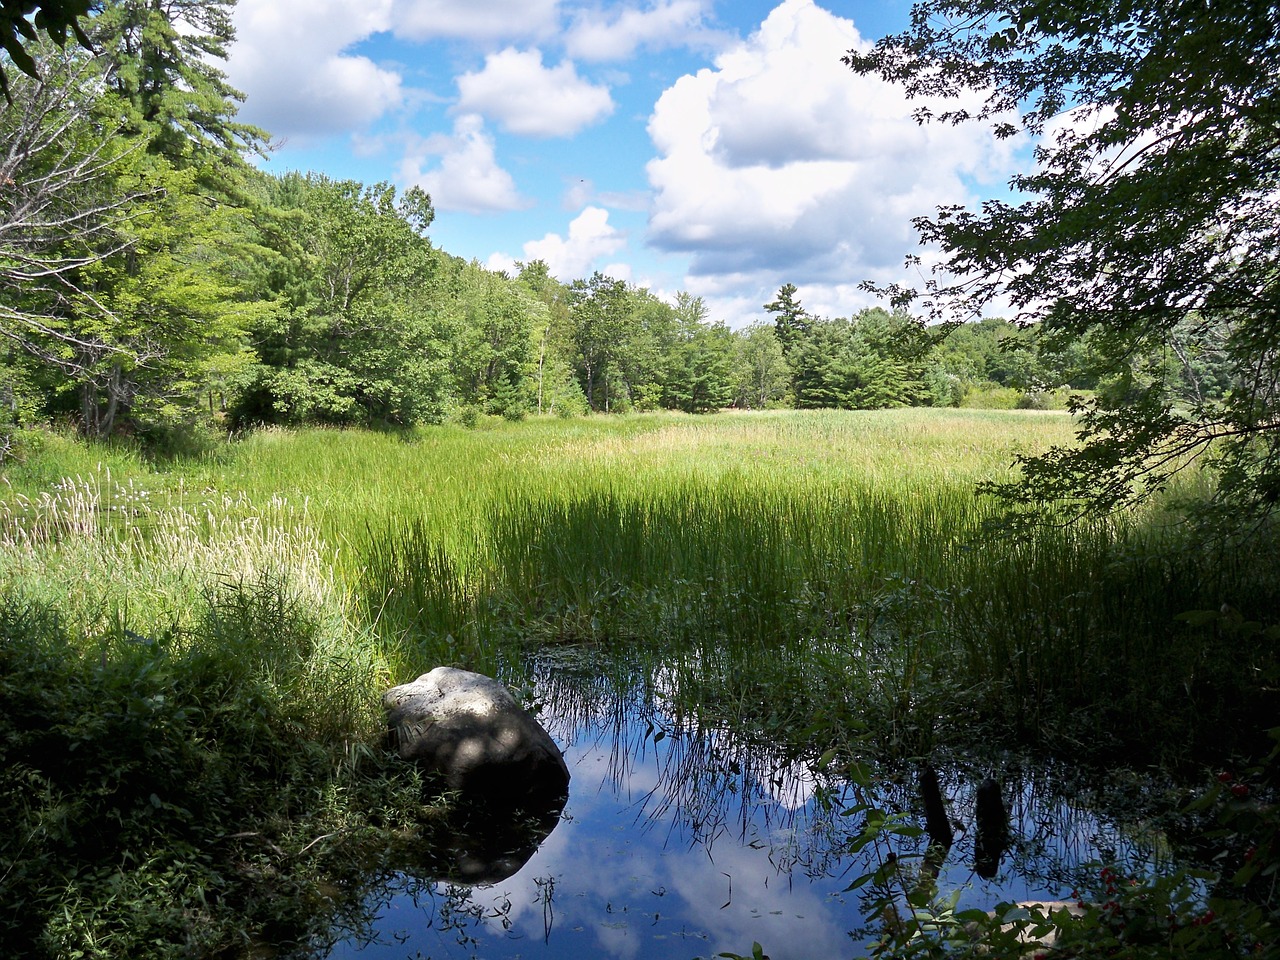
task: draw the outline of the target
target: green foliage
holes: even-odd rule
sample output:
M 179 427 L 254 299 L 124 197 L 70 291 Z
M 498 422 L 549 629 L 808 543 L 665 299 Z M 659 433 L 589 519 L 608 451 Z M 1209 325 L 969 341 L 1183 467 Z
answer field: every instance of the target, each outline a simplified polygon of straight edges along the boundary
M 734 339 L 732 333 L 722 324 L 707 325 L 706 310 L 701 298 L 694 298 L 682 293 L 678 297 L 676 312 L 677 331 L 673 354 L 669 359 L 665 377 L 664 406 L 690 413 L 705 413 L 728 406 L 732 397 L 732 386 Z
M 413 423 L 438 421 L 444 414 L 449 391 L 447 338 L 450 320 L 434 307 L 441 259 L 418 230 L 431 220 L 426 194 L 412 190 L 397 200 L 395 188 L 383 183 L 370 188 L 351 181 L 334 181 L 322 176 L 292 174 L 262 182 L 266 195 L 260 210 L 265 242 L 274 252 L 261 294 L 274 305 L 251 331 L 260 363 L 247 374 L 232 412 L 233 422 Z
M 532 333 L 535 354 L 532 393 L 535 399 L 533 409 L 537 414 L 550 413 L 565 417 L 580 415 L 588 410 L 587 399 L 574 373 L 575 353 L 570 305 L 570 289 L 550 276 L 547 264 L 542 260 L 522 266 L 518 279 L 520 284 L 544 309 L 536 310 Z
M 483 269 L 477 262 L 462 267 L 447 300 L 459 316 L 449 325 L 456 332 L 449 346 L 454 396 L 456 402 L 511 419 L 520 419 L 529 411 L 530 399 L 528 392 L 533 364 L 534 326 L 546 323 L 546 307 L 504 277 Z
M 763 306 L 767 312 L 775 314 L 774 325 L 775 333 L 785 355 L 789 355 L 798 342 L 808 337 L 811 333 L 814 318 L 805 312 L 796 297 L 799 288 L 789 282 L 780 288 L 776 300 Z
M 206 183 L 212 175 L 199 154 L 182 154 L 179 168 L 163 152 L 148 154 L 149 141 L 120 129 L 131 108 L 126 96 L 111 87 L 132 62 L 127 44 L 113 49 L 114 59 L 89 57 L 77 51 L 37 50 L 43 81 L 16 84 L 13 107 L 0 120 L 10 146 L 0 173 L 8 185 L 0 209 L 0 287 L 13 290 L 0 309 L 5 335 L 31 355 L 25 380 L 42 390 L 44 413 L 75 411 L 87 433 L 105 437 L 120 423 L 169 423 L 184 418 L 200 400 L 209 375 L 235 366 L 245 299 L 236 278 L 235 255 L 242 252 L 243 212 L 212 197 Z M 238 168 L 228 155 L 218 155 L 219 179 L 230 183 Z M 114 6 L 93 19 L 92 30 L 105 29 L 119 10 Z M 193 34 L 185 56 L 206 52 Z M 148 15 L 162 20 L 167 15 L 158 6 Z
M 127 249 L 83 269 L 81 279 L 93 292 L 84 299 L 102 308 L 101 322 L 91 324 L 92 310 L 81 310 L 78 336 L 97 345 L 98 358 L 83 357 L 84 379 L 79 389 L 85 431 L 98 436 L 110 435 L 118 417 L 143 426 L 171 426 L 198 412 L 204 393 L 216 378 L 232 376 L 244 366 L 243 337 L 256 308 L 245 304 L 245 292 L 236 281 L 236 258 L 246 226 L 244 211 L 229 204 L 210 205 L 199 189 L 195 170 L 177 170 L 162 158 L 135 152 L 119 176 L 145 178 L 160 194 L 136 213 L 119 233 Z
M 951 206 L 918 223 L 922 239 L 944 250 L 944 267 L 924 291 L 935 317 L 977 316 L 998 297 L 1014 305 L 1020 321 L 1039 321 L 1043 343 L 1051 354 L 1087 344 L 1085 372 L 1100 386 L 1096 397 L 1081 408 L 1082 444 L 1054 450 L 1026 464 L 1024 483 L 1002 487 L 1016 508 L 1058 498 L 1104 513 L 1163 490 L 1190 459 L 1204 458 L 1216 468 L 1217 486 L 1206 513 L 1226 526 L 1269 514 L 1277 501 L 1277 306 L 1280 296 L 1275 195 L 1280 182 L 1275 76 L 1280 67 L 1280 15 L 1272 4 L 1250 1 L 1204 4 L 923 0 L 914 6 L 911 30 L 845 57 L 853 69 L 904 84 L 908 95 L 951 97 L 956 105 L 935 117 L 944 122 L 983 118 L 1003 137 L 1023 130 L 1039 138 L 1035 169 L 1012 180 L 1018 202 L 992 201 L 977 212 Z M 918 291 L 893 288 L 883 291 L 905 306 L 917 299 Z
M 307 734 L 308 706 L 277 682 L 315 633 L 267 582 L 213 598 L 206 620 L 190 635 L 138 636 L 123 626 L 102 636 L 78 636 L 50 609 L 8 596 L 0 604 L 1 763 L 0 804 L 7 826 L 0 844 L 0 886 L 6 905 L 0 928 L 7 949 L 25 957 L 200 957 L 225 955 L 261 938 L 280 947 L 305 944 L 325 932 L 332 904 L 321 886 L 328 872 L 354 868 L 349 854 L 309 842 L 331 831 L 377 833 L 376 821 L 363 811 L 378 803 L 411 809 L 421 784 L 357 779 L 336 760 L 334 749 Z
M 909 317 L 872 307 L 851 320 L 813 320 L 804 336 L 793 343 L 789 356 L 793 371 L 795 403 L 798 408 L 874 409 L 921 404 L 927 396 L 924 363 L 932 343 L 930 334 Z
M 583 391 L 592 410 L 609 412 L 618 400 L 618 357 L 623 340 L 627 314 L 627 284 L 596 272 L 589 281 L 576 281 L 571 288 L 571 311 L 574 341 Z
M 93 44 L 104 52 L 109 64 L 108 77 L 125 110 L 127 134 L 143 138 L 149 151 L 163 155 L 178 166 L 228 164 L 239 167 L 243 151 L 261 151 L 267 138 L 266 132 L 234 120 L 242 94 L 231 87 L 217 63 L 226 59 L 227 48 L 234 37 L 231 0 L 106 0 L 88 24 Z M 206 171 L 212 177 L 219 175 L 212 167 Z
M 734 406 L 747 409 L 765 409 L 782 405 L 788 396 L 791 380 L 791 371 L 774 329 L 767 324 L 756 323 L 737 333 L 735 345 L 734 394 Z

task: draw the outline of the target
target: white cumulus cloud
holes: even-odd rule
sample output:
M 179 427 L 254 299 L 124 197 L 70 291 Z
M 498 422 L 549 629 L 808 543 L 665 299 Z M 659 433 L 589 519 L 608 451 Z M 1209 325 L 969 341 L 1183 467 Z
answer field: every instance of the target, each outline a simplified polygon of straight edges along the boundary
M 812 0 L 783 0 L 751 37 L 720 54 L 713 68 L 682 77 L 662 94 L 650 119 L 649 132 L 658 154 L 646 167 L 655 194 L 649 239 L 661 249 L 691 254 L 690 288 L 713 298 L 752 288 L 769 297 L 784 281 L 811 285 L 816 300 L 836 306 L 867 299 L 852 292 L 860 280 L 900 280 L 902 258 L 917 248 L 910 218 L 932 212 L 937 205 L 972 200 L 965 178 L 998 181 L 1011 169 L 1012 144 L 997 141 L 984 126 L 918 125 L 911 117 L 915 106 L 897 89 L 874 78 L 855 75 L 839 61 L 845 50 L 866 45 L 852 22 L 818 7 Z
M 401 77 L 365 57 L 343 54 L 343 49 L 389 27 L 391 0 L 376 0 L 354 7 L 343 0 L 240 0 L 233 15 L 237 38 L 229 50 L 226 68 L 230 82 L 247 95 L 240 119 L 266 128 L 274 137 L 304 138 L 360 129 L 401 104 L 403 96 Z
M 569 136 L 612 113 L 614 104 L 607 87 L 593 85 L 579 76 L 572 62 L 565 61 L 550 69 L 543 64 L 541 51 L 534 49 L 524 51 L 509 48 L 487 56 L 482 70 L 463 74 L 457 80 L 460 95 L 457 106 L 459 110 L 482 114 L 498 122 L 507 132 L 538 137 Z
M 565 39 L 566 51 L 578 59 L 599 61 L 628 59 L 640 48 L 660 49 L 675 47 L 713 46 L 724 41 L 722 36 L 709 28 L 705 21 L 709 5 L 708 0 L 657 0 L 645 9 L 625 5 L 608 13 L 598 8 L 588 8 L 577 12 Z
M 395 0 L 393 13 L 395 33 L 399 36 L 414 40 L 422 40 L 439 37 L 455 37 L 469 40 L 499 42 L 548 36 L 558 28 L 560 0 Z
M 472 114 L 457 117 L 452 134 L 438 134 L 411 142 L 402 161 L 399 180 L 406 186 L 420 186 L 430 194 L 436 209 L 480 213 L 519 209 L 529 205 L 519 192 L 511 175 L 496 163 L 493 139 L 485 131 L 482 117 Z M 439 158 L 438 164 L 433 164 L 433 158 Z
M 542 239 L 526 242 L 523 246 L 523 262 L 546 261 L 551 274 L 565 283 L 591 275 L 597 261 L 617 252 L 626 246 L 626 235 L 608 223 L 609 212 L 601 207 L 588 206 L 570 223 L 567 237 L 548 232 Z M 491 269 L 512 271 L 515 261 L 505 254 L 493 254 L 485 264 Z M 623 268 L 612 264 L 609 269 L 616 271 Z M 616 278 L 625 279 L 612 272 Z

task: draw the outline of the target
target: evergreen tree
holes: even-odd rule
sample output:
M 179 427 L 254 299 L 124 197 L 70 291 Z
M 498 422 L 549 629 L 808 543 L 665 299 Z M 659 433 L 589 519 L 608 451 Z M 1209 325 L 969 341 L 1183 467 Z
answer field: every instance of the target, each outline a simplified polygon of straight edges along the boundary
M 232 13 L 236 0 L 105 0 L 99 13 L 90 20 L 90 38 L 111 65 L 111 84 L 126 108 L 126 133 L 145 139 L 149 149 L 179 164 L 199 164 L 212 176 L 219 165 L 238 164 L 246 151 L 262 151 L 267 136 L 264 131 L 234 120 L 244 95 L 230 86 L 218 63 L 226 60 L 228 46 L 234 38 Z
M 766 311 L 775 315 L 774 324 L 778 340 L 785 355 L 789 355 L 794 347 L 809 334 L 814 318 L 805 312 L 796 297 L 798 290 L 795 285 L 788 283 L 780 288 L 775 300 L 763 306 Z
M 692 413 L 707 413 L 729 406 L 733 398 L 734 336 L 723 323 L 709 324 L 707 307 L 701 298 L 682 292 L 677 295 L 675 314 L 678 325 L 678 332 L 668 363 L 668 379 L 664 400 L 666 406 Z

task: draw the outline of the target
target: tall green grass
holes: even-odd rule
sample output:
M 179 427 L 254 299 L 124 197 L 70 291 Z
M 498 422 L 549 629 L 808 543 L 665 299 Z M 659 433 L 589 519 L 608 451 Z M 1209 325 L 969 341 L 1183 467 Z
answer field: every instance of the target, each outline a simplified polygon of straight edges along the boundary
M 1074 425 L 1067 415 L 1025 412 L 908 410 L 904 411 L 664 415 L 436 428 L 399 435 L 317 430 L 253 433 L 212 457 L 158 469 L 140 460 L 117 460 L 89 534 L 39 504 L 49 472 L 44 460 L 12 473 L 8 529 L 47 529 L 61 556 L 29 544 L 27 571 L 10 575 L 70 597 L 79 617 L 129 607 L 161 621 L 197 606 L 209 583 L 247 582 L 264 570 L 331 628 L 330 652 L 306 660 L 315 685 L 344 683 L 374 702 L 378 685 L 446 662 L 492 672 L 517 671 L 525 650 L 545 644 L 587 642 L 672 663 L 690 698 L 717 705 L 767 700 L 774 715 L 814 713 L 823 703 L 925 741 L 973 723 L 995 724 L 1010 734 L 1112 747 L 1190 737 L 1205 709 L 1246 726 L 1260 709 L 1257 678 L 1274 659 L 1264 641 L 1277 609 L 1274 542 L 1263 537 L 1247 549 L 1200 544 L 1160 508 L 1072 528 L 1047 527 L 1030 540 L 1012 540 L 987 529 L 998 508 L 973 492 L 980 480 L 1009 476 L 1015 456 L 1072 441 Z M 125 573 L 97 586 L 83 571 L 115 563 Z

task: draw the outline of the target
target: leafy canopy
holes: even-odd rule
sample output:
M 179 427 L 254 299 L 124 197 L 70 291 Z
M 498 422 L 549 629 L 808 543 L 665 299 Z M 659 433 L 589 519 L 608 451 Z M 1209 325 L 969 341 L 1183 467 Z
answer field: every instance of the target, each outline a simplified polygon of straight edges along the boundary
M 918 109 L 921 122 L 987 121 L 1002 138 L 1022 131 L 1038 138 L 1034 170 L 1011 179 L 1015 200 L 989 200 L 977 211 L 953 206 L 916 222 L 921 238 L 944 251 L 942 266 L 923 290 L 884 289 L 901 304 L 914 303 L 935 319 L 952 320 L 981 314 L 1003 296 L 1025 322 L 1040 321 L 1047 345 L 1064 347 L 1089 335 L 1095 375 L 1114 384 L 1083 410 L 1081 445 L 1024 461 L 1024 484 L 1004 490 L 1022 505 L 1055 498 L 1085 509 L 1112 510 L 1165 487 L 1186 464 L 1202 457 L 1218 469 L 1210 514 L 1255 518 L 1270 513 L 1280 494 L 1280 132 L 1280 6 L 1260 0 L 1121 0 L 1035 0 L 923 0 L 914 5 L 910 30 L 845 57 L 852 69 L 901 83 L 912 97 L 951 98 L 951 110 Z M 1186 345 L 1208 345 L 1230 374 L 1228 390 L 1172 390 L 1170 369 L 1195 380 L 1197 359 Z M 1170 359 L 1135 372 L 1132 360 L 1154 356 Z
M 18 69 L 32 78 L 39 78 L 38 67 L 28 47 L 44 34 L 61 46 L 66 42 L 69 30 L 84 48 L 91 48 L 91 43 L 78 20 L 87 16 L 94 6 L 94 0 L 0 0 L 0 45 Z M 0 60 L 0 91 L 9 105 L 13 103 L 4 62 Z

